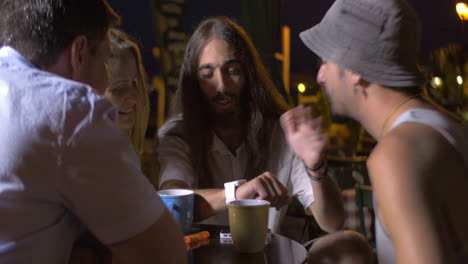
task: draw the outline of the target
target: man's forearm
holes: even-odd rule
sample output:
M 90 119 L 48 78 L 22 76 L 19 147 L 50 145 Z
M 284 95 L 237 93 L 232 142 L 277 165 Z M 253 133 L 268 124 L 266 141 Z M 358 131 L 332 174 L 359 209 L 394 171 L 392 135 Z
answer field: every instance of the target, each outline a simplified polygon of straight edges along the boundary
M 226 204 L 225 193 L 224 189 L 199 189 L 195 190 L 195 196 L 194 217 L 194 221 L 201 221 L 209 217 L 214 215 L 223 209 L 226 208 Z
M 309 209 L 312 211 L 314 216 L 320 227 L 324 230 L 328 232 L 333 232 L 343 227 L 344 221 L 344 206 L 340 191 L 335 181 L 328 175 L 320 180 L 311 180 L 314 193 L 314 201 Z

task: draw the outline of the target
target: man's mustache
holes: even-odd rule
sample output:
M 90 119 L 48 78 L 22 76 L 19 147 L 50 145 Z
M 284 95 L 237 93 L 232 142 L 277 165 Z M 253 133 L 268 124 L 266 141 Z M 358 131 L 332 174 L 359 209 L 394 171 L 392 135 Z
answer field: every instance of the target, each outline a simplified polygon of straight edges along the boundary
M 218 93 L 218 94 L 213 97 L 212 96 L 212 101 L 226 101 L 231 100 L 236 97 L 235 96 L 234 94 L 226 93 Z

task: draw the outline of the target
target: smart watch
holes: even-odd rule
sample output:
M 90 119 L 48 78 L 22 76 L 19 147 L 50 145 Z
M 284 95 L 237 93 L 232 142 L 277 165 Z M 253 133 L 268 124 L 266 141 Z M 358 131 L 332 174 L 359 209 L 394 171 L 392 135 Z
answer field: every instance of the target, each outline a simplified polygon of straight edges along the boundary
M 236 188 L 246 182 L 245 178 L 241 180 L 238 180 L 224 183 L 225 193 L 226 200 L 226 204 L 228 204 L 232 201 L 236 200 L 235 194 Z

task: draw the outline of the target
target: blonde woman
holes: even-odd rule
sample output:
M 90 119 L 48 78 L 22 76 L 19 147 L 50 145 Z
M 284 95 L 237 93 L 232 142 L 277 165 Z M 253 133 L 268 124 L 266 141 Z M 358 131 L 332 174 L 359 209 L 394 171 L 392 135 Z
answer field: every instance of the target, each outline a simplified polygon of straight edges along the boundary
M 124 33 L 117 29 L 111 29 L 110 34 L 111 46 L 112 54 L 108 62 L 109 82 L 109 86 L 105 91 L 104 96 L 116 107 L 118 112 L 117 119 L 117 126 L 127 131 L 132 145 L 142 161 L 143 170 L 153 185 L 156 186 L 157 180 L 157 160 L 153 155 L 144 151 L 145 137 L 149 116 L 149 97 L 147 91 L 148 87 L 147 76 L 142 64 L 142 60 L 140 50 L 137 44 L 133 41 Z
M 145 174 L 153 185 L 156 187 L 158 171 L 158 165 L 156 157 L 144 151 L 145 137 L 149 116 L 149 97 L 147 91 L 148 86 L 146 74 L 142 64 L 141 54 L 138 45 L 120 30 L 114 28 L 110 30 L 111 55 L 107 64 L 108 68 L 109 80 L 108 86 L 104 92 L 104 97 L 108 99 L 114 106 L 117 110 L 117 120 L 116 125 L 128 133 L 131 144 L 142 162 L 142 169 Z M 111 263 L 111 255 L 107 248 L 97 241 L 91 233 L 85 232 L 80 238 L 74 247 L 69 264 L 90 263 Z

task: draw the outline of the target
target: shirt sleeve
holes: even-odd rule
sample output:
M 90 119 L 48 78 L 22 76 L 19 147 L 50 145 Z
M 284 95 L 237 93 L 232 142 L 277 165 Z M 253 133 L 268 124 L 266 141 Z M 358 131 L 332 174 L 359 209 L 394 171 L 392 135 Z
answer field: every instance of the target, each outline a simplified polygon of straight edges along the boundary
M 166 181 L 171 180 L 179 180 L 184 182 L 191 188 L 198 188 L 197 183 L 195 179 L 190 157 L 189 153 L 189 148 L 185 141 L 179 137 L 175 136 L 168 136 L 161 138 L 157 148 L 158 158 L 160 165 L 160 176 L 159 187 Z
M 296 195 L 298 199 L 304 207 L 304 208 L 308 208 L 314 201 L 314 194 L 312 185 L 311 180 L 308 175 L 305 168 L 303 161 L 294 155 L 292 163 L 291 176 L 290 181 L 291 179 L 293 195 Z
M 289 194 L 297 197 L 304 208 L 308 208 L 314 201 L 314 194 L 312 184 L 310 178 L 307 173 L 302 160 L 296 156 L 288 144 L 279 122 L 278 121 L 272 131 L 272 143 L 270 151 L 270 158 L 273 163 L 271 166 L 276 173 L 280 180 L 288 189 Z
M 104 244 L 111 244 L 128 239 L 144 231 L 159 219 L 165 207 L 163 203 L 158 196 L 155 189 L 141 171 L 139 161 L 129 141 L 128 136 L 125 132 L 114 125 L 111 114 L 115 115 L 115 111 L 106 100 L 99 100 L 95 102 L 80 104 L 76 111 L 68 111 L 64 128 L 64 136 L 61 146 L 63 153 L 58 161 L 60 169 L 57 174 L 57 185 L 66 207 L 73 212 L 90 231 Z

